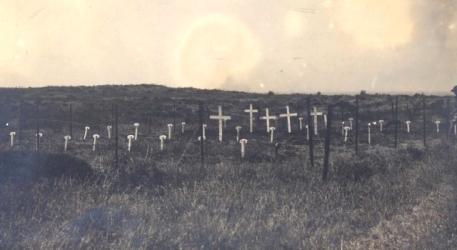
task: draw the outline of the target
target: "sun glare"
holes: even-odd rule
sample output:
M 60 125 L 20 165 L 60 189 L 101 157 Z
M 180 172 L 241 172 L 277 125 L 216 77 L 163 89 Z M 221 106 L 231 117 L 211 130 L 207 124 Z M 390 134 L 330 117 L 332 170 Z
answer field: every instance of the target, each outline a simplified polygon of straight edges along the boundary
M 180 86 L 190 86 L 208 88 L 216 88 L 222 85 L 230 78 L 236 78 L 248 74 L 257 64 L 259 60 L 259 46 L 251 33 L 245 25 L 240 21 L 228 16 L 217 15 L 207 17 L 195 23 L 183 38 L 177 54 L 174 77 L 177 82 Z

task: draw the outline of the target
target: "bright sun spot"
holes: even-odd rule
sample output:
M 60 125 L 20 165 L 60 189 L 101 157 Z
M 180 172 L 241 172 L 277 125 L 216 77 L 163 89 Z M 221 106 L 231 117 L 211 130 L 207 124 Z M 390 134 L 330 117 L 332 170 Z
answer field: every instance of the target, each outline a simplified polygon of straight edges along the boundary
M 262 89 L 264 86 L 264 84 L 262 83 L 259 85 Z
M 17 45 L 20 47 L 22 47 L 26 44 L 25 43 L 24 41 L 20 39 L 20 40 L 17 41 Z
M 226 82 L 229 78 L 234 79 L 248 75 L 258 63 L 260 57 L 259 50 L 259 46 L 256 40 L 246 25 L 239 20 L 229 16 L 219 15 L 205 17 L 195 23 L 187 32 L 182 39 L 180 46 L 177 51 L 176 66 L 174 75 L 175 79 L 180 86 L 190 86 L 208 88 L 214 88 L 220 86 Z

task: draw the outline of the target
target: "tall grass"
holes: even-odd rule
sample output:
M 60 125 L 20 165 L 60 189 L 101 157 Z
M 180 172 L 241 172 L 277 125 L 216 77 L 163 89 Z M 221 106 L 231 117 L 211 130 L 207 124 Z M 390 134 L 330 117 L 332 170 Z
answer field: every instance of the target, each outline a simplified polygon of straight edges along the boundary
M 166 156 L 159 162 L 155 162 L 153 157 L 124 155 L 121 170 L 114 169 L 111 162 L 96 154 L 88 156 L 90 165 L 99 172 L 98 179 L 83 180 L 71 174 L 56 178 L 43 174 L 43 178 L 18 181 L 18 178 L 4 178 L 0 184 L 0 248 L 13 249 L 200 249 L 364 249 L 372 248 L 391 249 L 400 247 L 404 249 L 451 249 L 457 246 L 457 241 L 453 235 L 457 233 L 453 210 L 455 204 L 444 198 L 436 198 L 444 183 L 448 185 L 454 176 L 457 164 L 456 149 L 452 144 L 443 144 L 431 148 L 419 149 L 412 146 L 399 150 L 375 148 L 360 155 L 340 154 L 332 158 L 330 180 L 324 184 L 321 180 L 321 168 L 311 169 L 296 158 L 273 162 L 256 163 L 233 161 L 229 163 L 223 161 L 200 168 L 198 162 L 189 160 L 181 162 Z M 397 230 L 405 220 L 398 219 L 414 214 L 422 205 L 424 200 L 430 200 L 428 208 L 421 210 L 423 217 L 435 219 L 426 225 L 414 220 L 409 230 L 388 233 L 379 226 L 395 224 Z

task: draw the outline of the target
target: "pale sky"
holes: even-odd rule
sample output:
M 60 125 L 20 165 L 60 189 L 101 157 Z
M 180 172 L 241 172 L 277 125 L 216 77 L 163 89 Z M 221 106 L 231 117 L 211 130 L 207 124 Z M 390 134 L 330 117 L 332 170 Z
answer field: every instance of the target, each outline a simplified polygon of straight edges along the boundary
M 20 87 L 152 83 L 175 87 L 190 87 L 261 92 L 308 93 L 323 92 L 358 92 L 365 89 L 368 93 L 396 91 L 429 92 L 449 91 L 457 82 L 457 0 L 346 0 L 342 1 L 320 0 L 289 0 L 283 1 L 261 0 L 35 0 L 0 0 L 0 87 Z

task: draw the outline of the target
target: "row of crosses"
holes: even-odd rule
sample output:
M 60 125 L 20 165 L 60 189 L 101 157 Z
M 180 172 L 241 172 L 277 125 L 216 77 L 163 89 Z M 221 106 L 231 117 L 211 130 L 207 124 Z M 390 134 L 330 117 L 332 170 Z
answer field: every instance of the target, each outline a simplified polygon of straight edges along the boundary
M 218 106 L 218 115 L 211 115 L 209 119 L 219 120 L 219 141 L 222 141 L 223 121 L 230 120 L 232 116 L 224 116 L 222 113 L 222 106 Z M 286 117 L 288 126 L 288 133 L 291 133 L 291 117 L 295 117 L 299 115 L 296 113 L 290 113 L 289 106 L 286 106 L 286 114 L 280 114 L 279 117 Z M 324 115 L 324 120 L 326 120 L 326 116 L 322 112 L 318 112 L 315 106 L 314 110 L 311 114 L 314 118 L 314 132 L 316 136 L 318 134 L 317 129 L 317 116 Z M 277 116 L 269 116 L 269 110 L 270 109 L 266 108 L 266 115 L 259 118 L 266 121 L 266 129 L 269 133 L 270 125 L 270 120 L 277 119 Z M 258 109 L 253 109 L 253 105 L 251 103 L 250 108 L 245 110 L 245 112 L 249 113 L 250 117 L 250 132 L 253 133 L 253 113 L 258 113 Z

